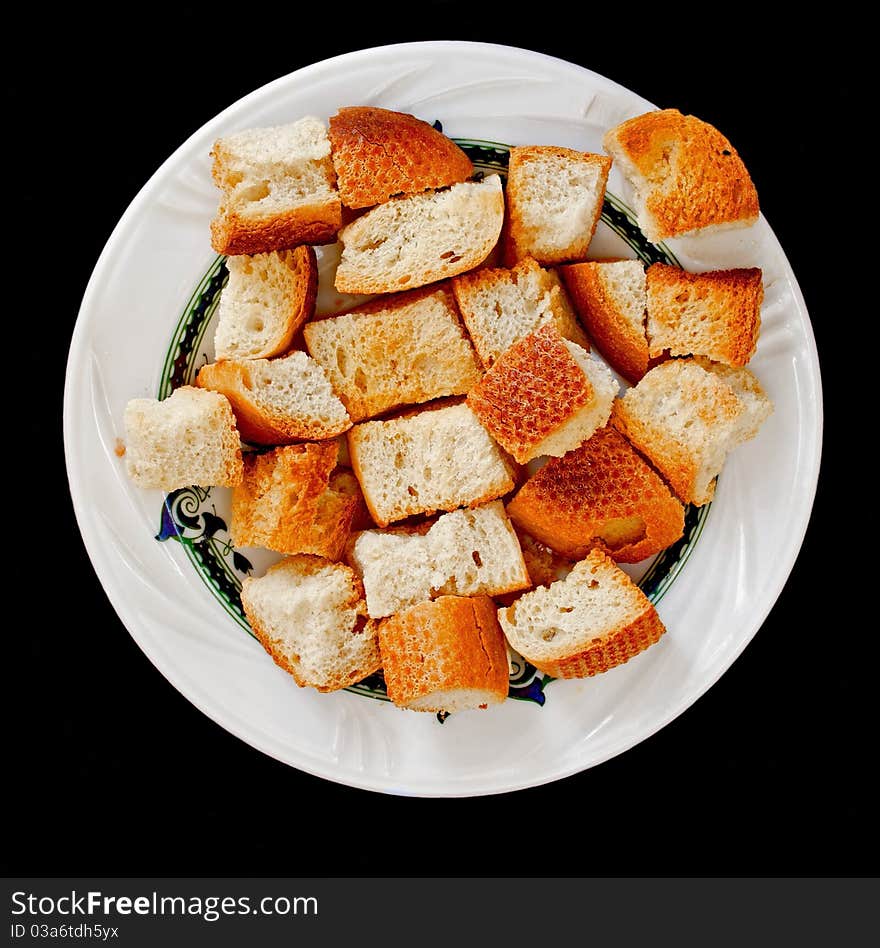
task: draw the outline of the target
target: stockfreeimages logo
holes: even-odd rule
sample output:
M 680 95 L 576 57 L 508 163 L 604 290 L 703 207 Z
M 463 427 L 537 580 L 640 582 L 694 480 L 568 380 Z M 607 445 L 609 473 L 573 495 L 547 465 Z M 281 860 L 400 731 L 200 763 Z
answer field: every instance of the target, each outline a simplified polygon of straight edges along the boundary
M 47 896 L 21 891 L 12 893 L 12 915 L 33 917 L 62 916 L 112 917 L 123 916 L 197 916 L 209 923 L 226 916 L 318 915 L 318 899 L 314 896 L 267 896 L 253 898 L 249 896 L 166 896 L 154 891 L 148 894 L 129 896 L 107 895 L 100 891 L 79 892 L 72 890 L 69 895 Z

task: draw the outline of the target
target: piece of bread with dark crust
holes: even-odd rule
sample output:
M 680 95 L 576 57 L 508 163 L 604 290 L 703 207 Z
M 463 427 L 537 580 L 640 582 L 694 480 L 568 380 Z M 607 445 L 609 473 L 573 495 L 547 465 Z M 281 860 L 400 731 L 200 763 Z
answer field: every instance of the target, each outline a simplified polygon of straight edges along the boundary
M 576 447 L 607 422 L 618 386 L 605 366 L 574 344 L 562 338 L 553 323 L 548 323 L 515 344 L 498 359 L 468 395 L 467 403 L 493 438 L 521 464 L 541 455 L 560 456 Z
M 498 241 L 504 217 L 504 200 L 499 175 L 491 175 L 481 181 L 456 183 L 447 189 L 394 198 L 369 210 L 342 229 L 339 235 L 343 248 L 335 279 L 335 287 L 340 293 L 361 294 L 391 293 L 416 288 L 471 270 L 485 260 Z
M 334 560 L 341 558 L 350 535 L 359 499 L 331 476 L 336 462 L 337 445 L 331 441 L 282 446 L 261 454 L 250 453 L 245 456 L 243 481 L 233 489 L 230 533 L 235 546 L 261 547 L 285 554 L 308 553 Z
M 571 300 L 592 341 L 611 367 L 633 384 L 643 377 L 648 368 L 649 356 L 645 324 L 646 316 L 646 280 L 644 266 L 639 260 L 621 260 L 617 261 L 590 261 L 560 266 L 559 271 Z
M 323 122 L 312 116 L 288 125 L 244 130 L 216 140 L 211 153 L 213 181 L 222 192 L 220 208 L 211 225 L 211 245 L 220 254 L 256 254 L 291 248 L 298 245 L 333 243 L 341 224 L 341 203 L 335 185 L 335 173 L 330 155 L 330 145 Z
M 451 282 L 454 294 L 469 334 L 484 368 L 488 369 L 512 345 L 547 322 L 552 322 L 562 336 L 586 350 L 590 348 L 589 340 L 579 324 L 556 271 L 541 268 L 532 258 L 526 258 L 511 269 L 486 267 L 455 277 Z
M 248 577 L 243 581 L 241 593 L 242 605 L 254 634 L 278 666 L 292 675 L 298 685 L 328 692 L 352 686 L 380 669 L 381 661 L 378 644 L 378 623 L 366 617 L 362 588 L 354 571 L 346 565 L 307 555 L 297 555 L 282 560 L 269 568 L 263 577 Z
M 610 422 L 658 469 L 682 502 L 704 505 L 714 496 L 715 479 L 732 449 L 755 436 L 764 420 L 772 413 L 773 407 L 754 375 L 748 369 L 728 367 L 702 359 L 671 359 L 650 370 L 640 382 L 614 403 Z
M 578 448 L 559 458 L 553 458 L 530 478 L 507 505 L 507 513 L 517 526 L 569 559 L 582 559 L 592 547 L 602 546 L 616 562 L 634 563 L 660 552 L 683 536 L 684 509 L 660 477 L 619 432 L 610 427 L 604 427 Z
M 510 149 L 506 192 L 507 210 L 503 240 L 505 265 L 510 267 L 529 255 L 544 266 L 584 259 L 601 215 L 611 160 L 605 156 L 549 145 L 515 147 Z
M 421 403 L 448 396 L 465 394 L 481 377 L 472 346 L 461 324 L 454 297 L 447 282 L 413 291 L 381 297 L 342 314 L 310 323 L 304 329 L 305 342 L 310 354 L 324 369 L 335 391 L 347 409 L 353 422 L 358 422 L 404 405 Z
M 350 208 L 363 208 L 386 202 L 393 196 L 417 193 L 431 189 L 439 189 L 468 179 L 473 173 L 473 163 L 458 146 L 434 127 L 410 114 L 372 107 L 343 107 L 329 121 L 329 136 L 339 192 L 344 205 Z
M 647 331 L 650 355 L 654 358 L 666 351 L 673 356 L 693 355 L 700 356 L 735 367 L 742 367 L 748 363 L 755 351 L 761 324 L 760 312 L 763 295 L 762 271 L 758 268 L 746 268 L 690 273 L 678 267 L 655 262 L 647 270 Z
M 463 403 L 434 408 L 427 408 L 415 413 L 386 420 L 368 421 L 354 426 L 348 433 L 350 459 L 372 517 L 380 527 L 412 516 L 465 506 L 475 507 L 506 494 L 515 487 L 514 470 L 469 407 Z
M 507 699 L 509 684 L 508 660 L 505 640 L 498 622 L 494 603 L 487 597 L 443 596 L 435 600 L 420 603 L 379 623 L 379 644 L 388 696 L 396 706 L 416 711 L 439 712 L 455 712 L 499 703 Z
M 498 610 L 499 621 L 510 645 L 540 671 L 556 678 L 576 678 L 596 675 L 624 663 L 659 640 L 666 630 L 654 607 L 645 595 L 605 552 L 595 549 L 576 564 L 566 578 L 524 594 L 511 605 Z
M 323 369 L 303 351 L 292 351 L 286 356 L 271 360 L 228 360 L 203 366 L 197 375 L 196 386 L 223 394 L 231 403 L 242 439 L 255 444 L 276 445 L 305 440 L 323 440 L 335 437 L 351 428 L 351 421 L 344 406 L 334 392 Z
M 641 114 L 609 130 L 604 137 L 603 145 L 633 187 L 633 202 L 641 231 L 653 242 L 702 231 L 748 226 L 757 220 L 759 213 L 757 192 L 744 163 L 728 139 L 713 126 L 691 115 L 684 115 L 675 108 Z
M 243 255 L 229 257 L 226 262 L 229 279 L 220 296 L 214 340 L 216 360 L 269 358 L 283 354 L 291 347 L 297 330 L 314 315 L 318 280 L 317 255 L 312 247 L 302 246 L 289 251 L 279 251 L 251 256 Z

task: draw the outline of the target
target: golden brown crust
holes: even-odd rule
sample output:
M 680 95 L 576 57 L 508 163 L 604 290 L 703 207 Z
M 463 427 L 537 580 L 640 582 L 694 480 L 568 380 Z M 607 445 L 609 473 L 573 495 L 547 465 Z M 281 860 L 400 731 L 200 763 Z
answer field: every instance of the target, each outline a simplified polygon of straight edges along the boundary
M 447 137 L 427 123 L 408 114 L 372 107 L 345 107 L 329 120 L 329 135 L 339 191 L 344 204 L 351 208 L 362 208 L 385 202 L 393 195 L 418 193 L 425 190 L 442 188 L 468 179 L 473 173 L 473 165 L 465 153 Z
M 759 213 L 758 196 L 746 167 L 728 139 L 710 124 L 674 109 L 649 112 L 631 119 L 610 130 L 605 136 L 605 149 L 617 157 L 620 152 L 646 181 L 645 207 L 656 225 L 652 240 L 678 236 L 707 227 L 735 223 L 746 225 L 756 220 Z
M 584 259 L 601 215 L 607 179 L 612 162 L 607 156 L 584 152 L 562 147 L 546 145 L 514 147 L 510 149 L 506 194 L 507 211 L 502 236 L 505 266 L 511 267 L 528 255 L 544 265 L 549 265 Z M 595 211 L 590 221 L 568 245 L 544 250 L 539 249 L 536 229 L 524 220 L 523 208 L 530 200 L 521 180 L 523 170 L 531 163 L 545 161 L 550 157 L 569 163 L 589 165 L 598 168 L 599 186 Z
M 611 261 L 591 261 L 561 266 L 559 270 L 569 295 L 581 320 L 594 343 L 609 364 L 630 382 L 634 384 L 640 380 L 647 371 L 649 358 L 648 344 L 645 332 L 637 333 L 619 309 L 602 276 L 602 263 Z
M 617 562 L 634 563 L 660 552 L 683 536 L 684 509 L 657 474 L 618 431 L 606 426 L 596 432 L 587 442 L 560 458 L 551 458 L 519 491 L 507 507 L 507 514 L 515 524 L 563 556 L 575 560 L 583 558 L 590 549 L 600 545 Z
M 760 328 L 760 309 L 763 298 L 762 270 L 758 268 L 746 268 L 690 273 L 680 268 L 656 262 L 647 269 L 648 332 L 650 339 L 650 356 L 655 357 L 667 352 L 674 356 L 699 355 L 736 367 L 745 366 L 755 352 Z
M 467 402 L 482 424 L 502 447 L 509 451 L 518 462 L 524 463 L 536 455 L 538 446 L 593 398 L 593 389 L 582 368 L 576 363 L 554 324 L 546 324 L 515 344 L 501 356 L 468 395 Z
M 219 254 L 231 255 L 246 254 L 250 255 L 277 250 L 289 249 L 302 244 L 317 245 L 333 243 L 341 226 L 341 205 L 338 199 L 319 204 L 294 208 L 284 213 L 269 217 L 245 217 L 222 206 L 211 224 L 211 246 Z
M 317 418 L 290 417 L 260 406 L 253 397 L 255 362 L 244 360 L 228 360 L 203 366 L 199 371 L 196 380 L 196 386 L 220 393 L 228 399 L 234 413 L 242 440 L 259 445 L 281 445 L 306 440 L 322 440 L 335 437 L 351 428 L 350 420 L 337 424 L 328 424 Z
M 355 497 L 334 490 L 329 484 L 331 472 L 335 464 L 337 447 L 332 441 L 278 447 L 262 454 L 247 454 L 244 459 L 243 482 L 233 490 L 230 535 L 237 546 L 257 546 L 287 554 L 307 553 L 337 560 L 341 557 L 350 533 L 357 502 Z
M 478 690 L 490 693 L 496 702 L 507 698 L 509 677 L 505 639 L 497 619 L 496 607 L 490 598 L 485 596 L 470 597 L 442 596 L 435 600 L 422 603 L 381 621 L 379 625 L 379 643 L 388 695 L 395 705 L 406 708 L 414 701 L 438 692 L 457 690 Z M 445 708 L 421 706 L 419 710 L 441 711 Z
M 633 621 L 605 636 L 592 640 L 584 650 L 556 661 L 531 661 L 538 670 L 555 678 L 580 678 L 594 676 L 626 662 L 657 642 L 666 630 L 653 605 L 649 603 L 646 611 Z

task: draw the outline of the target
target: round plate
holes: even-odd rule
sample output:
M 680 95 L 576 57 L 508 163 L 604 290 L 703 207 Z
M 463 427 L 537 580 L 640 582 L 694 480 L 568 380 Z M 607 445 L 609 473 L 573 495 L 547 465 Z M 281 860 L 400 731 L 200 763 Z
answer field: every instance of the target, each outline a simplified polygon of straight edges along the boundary
M 219 200 L 210 178 L 210 149 L 215 138 L 241 128 L 284 123 L 308 114 L 327 117 L 346 104 L 371 104 L 441 121 L 447 135 L 477 143 L 554 144 L 599 152 L 605 129 L 654 106 L 646 100 L 583 68 L 528 51 L 484 44 L 441 42 L 385 47 L 353 53 L 310 66 L 253 92 L 205 125 L 165 162 L 128 208 L 103 251 L 87 289 L 71 344 L 64 403 L 65 446 L 72 497 L 87 550 L 112 604 L 141 648 L 178 690 L 220 725 L 262 751 L 302 770 L 354 786 L 403 794 L 461 796 L 507 791 L 551 781 L 588 768 L 633 746 L 681 713 L 726 670 L 762 624 L 790 572 L 807 526 L 818 476 L 822 414 L 818 360 L 804 301 L 781 247 L 763 217 L 753 228 L 675 241 L 660 249 L 691 270 L 738 266 L 762 266 L 765 285 L 761 338 L 751 365 L 776 409 L 755 440 L 735 450 L 726 465 L 711 508 L 694 517 L 686 544 L 654 589 L 668 634 L 656 645 L 625 665 L 590 680 L 548 682 L 518 667 L 512 694 L 529 699 L 450 716 L 442 726 L 434 716 L 403 712 L 364 693 L 321 694 L 297 687 L 244 631 L 233 609 L 237 582 L 254 564 L 225 540 L 225 494 L 169 497 L 132 487 L 119 456 L 124 405 L 130 398 L 155 396 L 174 383 L 174 360 L 180 358 L 181 376 L 210 354 L 210 317 L 223 268 L 210 249 L 208 226 Z M 639 253 L 644 241 L 628 237 L 627 187 L 612 167 L 606 211 L 590 253 Z

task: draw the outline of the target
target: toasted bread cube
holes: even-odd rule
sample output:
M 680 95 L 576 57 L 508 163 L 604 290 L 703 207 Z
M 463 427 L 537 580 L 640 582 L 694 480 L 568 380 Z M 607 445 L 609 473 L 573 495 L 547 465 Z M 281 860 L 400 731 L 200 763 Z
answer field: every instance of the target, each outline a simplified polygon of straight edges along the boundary
M 634 563 L 660 552 L 682 536 L 684 525 L 684 509 L 659 476 L 617 430 L 605 426 L 578 448 L 559 458 L 552 458 L 524 484 L 507 507 L 508 514 L 515 524 L 563 556 L 575 560 L 583 558 L 592 547 L 601 546 L 618 562 Z
M 620 260 L 616 261 L 590 261 L 562 266 L 559 271 L 575 308 L 593 343 L 612 368 L 633 384 L 639 381 L 648 369 L 649 355 L 646 331 L 646 311 L 647 301 L 645 268 L 639 260 Z
M 511 269 L 499 268 L 485 268 L 453 278 L 452 285 L 461 314 L 483 366 L 488 369 L 511 346 L 546 323 L 552 322 L 563 337 L 587 350 L 590 344 L 570 305 L 558 276 L 554 271 L 542 269 L 532 258 L 526 258 Z
M 731 449 L 755 436 L 764 420 L 772 413 L 773 407 L 754 375 L 746 369 L 735 369 L 700 359 L 673 359 L 650 370 L 641 381 L 613 404 L 612 423 L 658 470 L 683 502 L 701 505 L 708 503 L 714 495 L 715 481 Z
M 304 334 L 309 353 L 324 369 L 354 423 L 400 406 L 420 403 L 445 396 L 465 394 L 480 378 L 473 350 L 460 323 L 453 295 L 447 284 L 381 298 L 340 315 L 310 323 L 305 327 Z
M 447 190 L 426 192 L 392 199 L 366 212 L 344 228 L 338 236 L 344 247 L 334 280 L 338 292 L 359 294 L 384 293 L 413 289 L 470 270 L 484 261 L 498 242 L 504 215 L 504 202 L 499 175 L 492 175 L 481 181 L 457 183 Z
M 432 126 L 409 114 L 373 107 L 345 107 L 329 120 L 329 135 L 340 194 L 344 205 L 350 208 L 363 208 L 386 202 L 394 195 L 419 193 L 431 189 L 440 189 L 468 179 L 473 173 L 473 163 L 456 144 Z
M 624 122 L 606 132 L 603 145 L 633 187 L 633 203 L 641 230 L 650 241 L 655 242 L 696 232 L 752 225 L 757 220 L 759 212 L 758 196 L 746 167 L 728 139 L 710 124 L 674 109 L 647 112 Z
M 260 359 L 280 355 L 290 349 L 295 333 L 314 314 L 318 277 L 317 259 L 313 248 L 302 246 L 290 251 L 281 251 L 249 256 L 244 255 L 229 257 L 226 262 L 229 273 L 229 279 L 220 296 L 214 342 L 216 359 Z
M 654 607 L 640 589 L 603 551 L 594 548 L 564 579 L 526 593 L 509 606 L 499 609 L 498 616 L 505 635 L 511 646 L 539 670 L 556 678 L 589 677 L 606 671 L 629 660 L 659 640 L 665 629 Z
M 442 515 L 426 529 L 418 527 L 411 530 L 365 531 L 357 536 L 351 549 L 350 560 L 363 579 L 369 614 L 374 618 L 384 617 L 422 601 L 444 594 L 471 595 L 496 595 L 528 588 L 530 581 L 518 540 L 499 500 L 470 510 L 458 510 Z
M 233 491 L 231 534 L 234 543 L 239 546 L 261 547 L 286 554 L 309 553 L 335 560 L 341 558 L 358 504 L 357 496 L 334 489 L 330 482 L 338 447 L 333 441 L 279 447 L 261 454 L 245 455 L 243 482 Z
M 142 398 L 129 400 L 125 410 L 124 421 L 126 436 L 125 459 L 128 475 L 138 487 L 171 490 L 194 485 L 207 486 L 234 486 L 242 480 L 242 453 L 236 422 L 228 401 L 222 395 L 183 385 L 162 401 Z
M 412 607 L 379 623 L 379 642 L 388 694 L 394 705 L 415 711 L 454 712 L 500 703 L 507 698 L 509 686 L 508 660 L 505 640 L 498 622 L 494 603 L 486 596 L 473 597 L 445 596 Z
M 244 130 L 217 140 L 211 153 L 213 160 L 212 174 L 216 185 L 222 192 L 220 208 L 211 225 L 212 248 L 220 254 L 255 254 L 287 249 L 300 244 L 319 244 L 332 243 L 341 224 L 341 204 L 335 185 L 335 177 L 325 125 L 317 118 L 305 117 L 289 125 Z
M 203 366 L 197 375 L 196 386 L 221 393 L 228 398 L 236 417 L 239 430 L 243 439 L 254 444 L 270 445 L 287 444 L 295 441 L 333 438 L 351 428 L 351 421 L 344 406 L 333 390 L 324 370 L 304 352 L 294 351 L 283 357 L 270 360 L 228 360 Z
M 507 185 L 507 216 L 504 245 L 506 266 L 511 266 L 529 255 L 544 265 L 584 259 L 601 215 L 611 160 L 605 156 L 553 146 L 523 146 L 510 149 Z
M 494 364 L 468 396 L 467 403 L 495 440 L 521 464 L 541 455 L 560 456 L 577 447 L 607 422 L 618 386 L 606 367 L 579 347 L 560 336 L 554 325 L 548 323 L 513 346 Z
M 286 558 L 268 569 L 263 577 L 249 577 L 244 580 L 241 593 L 243 608 L 256 637 L 278 665 L 292 675 L 298 685 L 328 692 L 351 686 L 377 671 L 381 666 L 376 623 L 367 619 L 361 586 L 352 568 L 316 557 L 301 555 Z
M 412 415 L 381 421 L 368 421 L 355 426 L 348 433 L 349 451 L 353 467 L 373 519 L 381 527 L 410 516 L 465 506 L 474 507 L 503 495 L 514 487 L 512 466 L 466 404 L 457 404 L 438 408 L 426 409 Z
M 760 309 L 763 298 L 762 271 L 758 268 L 737 269 L 690 273 L 676 267 L 656 262 L 647 270 L 647 334 L 652 358 L 668 351 L 672 356 L 689 355 L 700 356 L 735 367 L 742 367 L 748 363 L 755 351 L 760 330 Z

